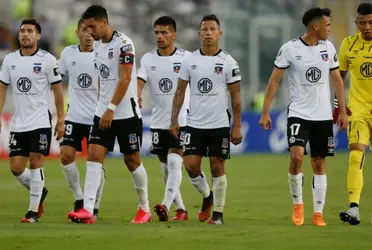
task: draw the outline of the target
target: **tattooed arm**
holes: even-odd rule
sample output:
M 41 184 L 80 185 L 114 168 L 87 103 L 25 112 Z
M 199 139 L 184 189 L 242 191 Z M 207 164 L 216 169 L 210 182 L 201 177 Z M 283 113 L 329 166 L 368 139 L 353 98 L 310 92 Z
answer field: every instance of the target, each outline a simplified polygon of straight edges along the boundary
M 175 136 L 176 137 L 178 137 L 178 132 L 179 128 L 178 119 L 179 113 L 181 109 L 184 102 L 186 88 L 188 83 L 188 81 L 181 79 L 179 79 L 177 89 L 173 100 L 172 111 L 172 115 L 170 129 L 171 134 Z
M 239 144 L 242 140 L 241 126 L 241 108 L 240 87 L 240 82 L 235 82 L 237 83 L 229 84 L 228 86 L 231 97 L 231 102 L 233 113 L 233 127 L 231 133 L 231 142 L 235 145 Z

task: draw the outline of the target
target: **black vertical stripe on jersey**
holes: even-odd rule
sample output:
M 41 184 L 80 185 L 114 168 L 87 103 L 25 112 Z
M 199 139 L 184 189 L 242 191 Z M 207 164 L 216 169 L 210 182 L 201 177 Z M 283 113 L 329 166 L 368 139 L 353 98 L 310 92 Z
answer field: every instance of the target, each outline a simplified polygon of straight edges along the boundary
M 43 182 L 44 178 L 42 169 L 40 169 L 40 170 L 41 179 Z
M 138 117 L 136 110 L 136 104 L 134 98 L 132 98 L 130 99 L 131 103 L 132 109 L 134 116 Z
M 312 186 L 314 190 L 315 188 L 315 176 L 313 175 L 312 182 Z
M 49 121 L 52 128 L 52 115 L 49 109 L 48 111 Z
M 290 101 L 287 106 L 287 117 L 289 114 L 289 108 L 292 101 Z
M 229 125 L 231 124 L 231 115 L 228 109 L 226 111 L 227 113 Z
M 351 51 L 357 41 L 358 41 L 359 37 L 360 36 L 358 36 L 353 43 L 350 48 L 349 51 Z

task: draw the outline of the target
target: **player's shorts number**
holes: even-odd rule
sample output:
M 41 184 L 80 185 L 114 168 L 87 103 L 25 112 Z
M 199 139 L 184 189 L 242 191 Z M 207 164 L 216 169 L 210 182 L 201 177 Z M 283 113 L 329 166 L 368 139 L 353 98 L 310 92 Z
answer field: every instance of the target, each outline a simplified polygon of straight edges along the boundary
M 184 139 L 184 143 L 185 145 L 189 145 L 190 143 L 191 138 L 191 134 L 190 133 L 186 133 Z
M 72 124 L 69 124 L 65 125 L 65 132 L 66 130 L 65 134 L 67 135 L 71 135 L 72 134 L 73 126 Z
M 158 132 L 153 132 L 152 139 L 153 144 L 158 144 L 159 142 L 159 136 Z
M 301 124 L 295 123 L 291 125 L 290 128 L 291 132 L 291 136 L 295 136 L 298 135 Z
M 15 138 L 14 138 L 15 136 L 16 135 L 12 134 L 9 141 L 9 144 L 12 145 L 16 146 L 17 142 Z

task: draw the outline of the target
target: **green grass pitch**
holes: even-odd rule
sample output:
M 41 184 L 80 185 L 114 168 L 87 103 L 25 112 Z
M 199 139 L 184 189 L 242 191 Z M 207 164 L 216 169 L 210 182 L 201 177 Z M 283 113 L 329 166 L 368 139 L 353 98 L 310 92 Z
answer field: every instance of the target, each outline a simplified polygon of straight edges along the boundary
M 348 160 L 348 154 L 340 153 L 333 158 L 327 159 L 328 191 L 324 214 L 329 226 L 322 228 L 311 226 L 312 205 L 311 182 L 312 176 L 308 156 L 304 165 L 305 181 L 304 185 L 305 225 L 296 229 L 291 223 L 291 211 L 292 207 L 287 180 L 288 155 L 274 155 L 270 154 L 235 156 L 227 162 L 228 191 L 224 225 L 208 225 L 197 220 L 197 213 L 201 204 L 201 197 L 191 184 L 185 172 L 181 188 L 185 204 L 189 213 L 189 221 L 160 223 L 154 213 L 152 223 L 144 225 L 133 225 L 129 224 L 136 211 L 136 197 L 131 176 L 125 167 L 122 158 L 108 159 L 105 164 L 107 180 L 100 208 L 100 218 L 95 225 L 79 225 L 69 223 L 66 215 L 73 205 L 73 196 L 65 180 L 58 160 L 48 160 L 45 164 L 46 185 L 50 191 L 45 204 L 45 214 L 37 224 L 20 224 L 19 220 L 25 213 L 28 207 L 28 191 L 22 187 L 10 173 L 7 160 L 0 160 L 0 250 L 22 249 L 33 250 L 66 250 L 142 249 L 172 249 L 176 250 L 187 249 L 215 250 L 220 249 L 296 249 L 300 250 L 311 249 L 321 250 L 326 249 L 372 249 L 372 227 L 371 223 L 372 203 L 372 154 L 367 154 L 364 173 L 365 179 L 361 205 L 361 225 L 352 227 L 339 221 L 338 213 L 347 207 L 346 177 Z M 151 206 L 162 201 L 164 190 L 159 164 L 156 158 L 142 158 L 149 177 L 149 194 Z M 79 160 L 78 165 L 83 179 L 85 175 L 85 160 Z M 209 174 L 207 158 L 203 161 L 204 171 Z M 175 213 L 172 208 L 171 216 Z

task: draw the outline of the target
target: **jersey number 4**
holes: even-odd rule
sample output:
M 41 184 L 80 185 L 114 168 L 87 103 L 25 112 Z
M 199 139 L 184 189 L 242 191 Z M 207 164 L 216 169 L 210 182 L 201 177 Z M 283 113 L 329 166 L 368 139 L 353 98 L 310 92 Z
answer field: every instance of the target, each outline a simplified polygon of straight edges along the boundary
M 16 146 L 17 144 L 17 140 L 16 142 L 15 136 L 16 135 L 12 134 L 9 141 L 9 145 L 10 145 Z
M 300 124 L 294 123 L 296 124 L 292 124 L 290 127 L 291 136 L 295 136 L 298 135 L 301 124 Z

